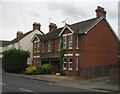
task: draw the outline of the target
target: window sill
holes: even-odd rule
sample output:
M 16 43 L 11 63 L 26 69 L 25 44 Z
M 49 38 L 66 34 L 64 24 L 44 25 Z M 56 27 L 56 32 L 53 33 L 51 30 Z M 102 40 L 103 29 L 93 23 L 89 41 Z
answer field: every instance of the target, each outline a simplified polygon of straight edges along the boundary
M 72 68 L 67 69 L 70 70 L 72 70 Z
M 63 70 L 66 70 L 66 68 L 63 68 Z
M 78 47 L 75 49 L 80 49 Z
M 72 50 L 72 48 L 69 48 L 69 50 Z

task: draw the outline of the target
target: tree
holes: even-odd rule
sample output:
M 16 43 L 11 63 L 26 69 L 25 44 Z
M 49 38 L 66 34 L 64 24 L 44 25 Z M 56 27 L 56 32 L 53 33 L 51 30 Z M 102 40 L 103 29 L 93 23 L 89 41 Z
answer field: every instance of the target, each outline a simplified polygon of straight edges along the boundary
M 31 57 L 30 56 L 30 53 L 27 51 L 22 50 L 18 49 L 18 50 L 14 48 L 11 49 L 3 52 L 3 62 L 2 60 L 3 65 L 3 69 L 8 72 L 14 72 L 12 73 L 19 72 L 20 72 L 24 70 L 27 65 L 27 58 Z
M 63 46 L 63 37 L 61 35 L 60 40 L 60 72 L 63 68 L 64 58 L 64 54 L 65 54 L 67 49 L 64 49 Z

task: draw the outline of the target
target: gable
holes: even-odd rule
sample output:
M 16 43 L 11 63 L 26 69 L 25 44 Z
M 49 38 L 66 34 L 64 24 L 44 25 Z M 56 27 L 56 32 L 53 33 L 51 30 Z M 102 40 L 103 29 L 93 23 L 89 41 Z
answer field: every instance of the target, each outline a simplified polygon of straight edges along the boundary
M 40 40 L 36 34 L 35 34 L 32 39 L 31 42 L 37 41 L 41 41 Z
M 73 33 L 75 32 L 68 26 L 67 27 L 67 23 L 62 30 L 59 35 L 60 37 L 67 29 L 68 31 L 66 32 Z
M 100 17 L 96 23 L 91 26 L 88 30 L 86 30 L 85 34 L 86 34 L 92 29 L 96 26 L 101 22 L 104 20 L 107 25 L 106 29 L 107 28 L 109 28 L 112 33 L 116 39 L 117 41 L 118 38 L 116 34 L 111 26 L 105 17 Z

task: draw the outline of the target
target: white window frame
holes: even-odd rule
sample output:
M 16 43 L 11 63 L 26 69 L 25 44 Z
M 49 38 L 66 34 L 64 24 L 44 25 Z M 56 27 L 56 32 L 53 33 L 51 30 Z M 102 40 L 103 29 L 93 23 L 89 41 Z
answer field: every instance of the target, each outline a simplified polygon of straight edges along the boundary
M 78 70 L 78 68 L 79 58 L 80 57 L 76 56 L 76 70 Z
M 67 41 L 67 37 L 65 36 L 63 36 L 63 49 L 66 49 L 67 44 L 66 46 Z M 65 38 L 65 42 L 64 40 Z
M 73 44 L 72 46 L 72 44 L 73 36 L 71 35 L 68 36 L 69 42 L 69 49 L 72 49 Z
M 37 48 L 36 45 L 36 41 L 34 41 L 33 45 L 34 49 L 34 53 L 36 53 Z
M 64 61 L 63 65 L 63 70 L 64 70 L 68 69 L 66 68 L 68 66 L 66 65 L 66 67 L 64 65 L 67 64 L 66 60 L 65 62 L 66 57 L 64 57 Z
M 77 35 L 76 38 L 76 49 L 79 49 L 79 40 Z
M 73 57 L 69 57 L 68 58 L 68 69 L 71 70 L 72 70 L 72 67 L 70 67 L 71 65 L 70 64 L 74 65 L 73 64 Z M 70 59 L 72 58 L 72 62 L 70 62 Z
M 48 41 L 48 52 L 50 52 L 51 46 L 51 41 Z
M 38 40 L 37 45 L 37 52 L 40 52 L 40 42 Z

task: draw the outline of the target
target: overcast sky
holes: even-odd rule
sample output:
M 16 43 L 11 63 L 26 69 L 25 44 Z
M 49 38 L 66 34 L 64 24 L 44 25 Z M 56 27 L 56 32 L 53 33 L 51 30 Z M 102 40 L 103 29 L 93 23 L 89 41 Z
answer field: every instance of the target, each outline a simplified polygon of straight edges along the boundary
M 40 0 L 0 0 L 1 1 L 0 6 L 0 21 L 0 40 L 11 40 L 15 38 L 16 38 L 16 32 L 19 31 L 23 31 L 23 33 L 25 33 L 33 29 L 32 24 L 35 22 L 39 22 L 41 25 L 41 30 L 45 33 L 49 32 L 48 31 L 48 28 L 49 22 L 52 22 L 57 24 L 58 28 L 64 26 L 64 23 L 61 22 L 67 19 L 66 21 L 68 24 L 72 24 L 76 22 L 78 22 L 92 18 L 96 17 L 95 9 L 99 6 L 104 7 L 107 12 L 107 14 L 106 16 L 108 21 L 117 35 L 118 35 L 118 2 L 119 0 L 78 0 L 42 0 L 44 1 Z

